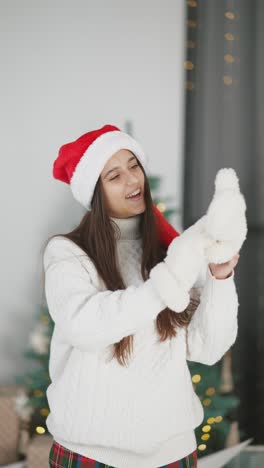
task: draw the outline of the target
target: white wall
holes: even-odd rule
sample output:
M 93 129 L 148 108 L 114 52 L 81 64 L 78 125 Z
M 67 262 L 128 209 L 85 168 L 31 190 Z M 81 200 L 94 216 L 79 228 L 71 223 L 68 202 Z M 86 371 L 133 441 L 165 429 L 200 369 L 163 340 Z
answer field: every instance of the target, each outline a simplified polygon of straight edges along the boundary
M 69 186 L 52 178 L 52 168 L 59 146 L 78 137 L 83 133 L 109 123 L 123 128 L 127 119 L 132 120 L 134 137 L 143 145 L 150 161 L 150 172 L 163 177 L 161 196 L 171 195 L 180 207 L 182 199 L 182 150 L 185 13 L 183 0 L 138 0 L 131 2 L 120 0 L 39 0 L 0 0 L 1 99 L 1 212 L 0 275 L 1 292 L 0 363 L 0 383 L 11 383 L 15 375 L 29 369 L 30 363 L 21 355 L 27 346 L 30 333 L 35 324 L 36 313 L 43 300 L 41 250 L 47 237 L 58 232 L 66 232 L 76 226 L 83 213 L 82 206 L 73 199 Z M 180 229 L 180 219 L 176 217 L 171 224 Z

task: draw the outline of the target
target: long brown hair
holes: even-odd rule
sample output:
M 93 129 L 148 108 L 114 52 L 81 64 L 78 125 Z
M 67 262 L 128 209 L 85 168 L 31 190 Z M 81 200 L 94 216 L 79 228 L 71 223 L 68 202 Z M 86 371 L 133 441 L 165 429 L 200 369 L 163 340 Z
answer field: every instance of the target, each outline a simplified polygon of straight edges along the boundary
M 62 236 L 72 241 L 84 251 L 93 262 L 99 274 L 103 280 L 107 288 L 112 291 L 126 288 L 116 262 L 116 225 L 114 226 L 107 212 L 104 194 L 100 176 L 95 187 L 91 204 L 91 211 L 87 211 L 76 228 L 65 234 L 57 234 L 48 238 L 44 248 L 53 237 Z M 146 208 L 140 219 L 140 228 L 142 243 L 141 273 L 143 280 L 148 279 L 150 270 L 159 262 L 163 260 L 166 255 L 167 250 L 159 241 L 157 226 L 155 220 L 155 215 L 152 207 L 153 203 L 149 183 L 143 167 L 139 160 L 138 163 L 144 174 L 145 180 L 144 187 Z M 156 329 L 159 336 L 159 341 L 162 342 L 176 336 L 177 332 L 177 328 L 186 327 L 190 321 L 194 311 L 196 310 L 199 301 L 191 299 L 187 308 L 180 313 L 176 313 L 167 307 L 160 312 L 156 319 Z M 133 347 L 133 334 L 121 339 L 119 342 L 114 344 L 114 352 L 112 358 L 115 357 L 118 361 L 120 365 L 126 365 L 126 360 L 131 354 Z

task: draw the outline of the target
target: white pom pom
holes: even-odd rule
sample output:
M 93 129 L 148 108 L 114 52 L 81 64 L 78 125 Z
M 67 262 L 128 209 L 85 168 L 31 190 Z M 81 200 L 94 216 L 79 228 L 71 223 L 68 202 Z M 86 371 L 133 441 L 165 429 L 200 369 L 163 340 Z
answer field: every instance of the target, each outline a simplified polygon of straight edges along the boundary
M 228 190 L 234 190 L 238 192 L 239 192 L 239 180 L 236 173 L 234 169 L 230 168 L 223 168 L 218 171 L 218 172 L 215 179 L 215 190 L 216 192 Z

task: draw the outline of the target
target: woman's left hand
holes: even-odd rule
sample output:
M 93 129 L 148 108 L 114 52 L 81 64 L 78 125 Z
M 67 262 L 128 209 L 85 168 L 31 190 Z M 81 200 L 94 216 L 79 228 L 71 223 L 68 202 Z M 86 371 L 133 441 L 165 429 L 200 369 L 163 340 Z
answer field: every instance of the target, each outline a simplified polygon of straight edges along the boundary
M 233 270 L 237 264 L 240 256 L 238 253 L 229 261 L 221 264 L 209 263 L 209 265 L 212 275 L 217 279 L 225 279 L 232 275 Z

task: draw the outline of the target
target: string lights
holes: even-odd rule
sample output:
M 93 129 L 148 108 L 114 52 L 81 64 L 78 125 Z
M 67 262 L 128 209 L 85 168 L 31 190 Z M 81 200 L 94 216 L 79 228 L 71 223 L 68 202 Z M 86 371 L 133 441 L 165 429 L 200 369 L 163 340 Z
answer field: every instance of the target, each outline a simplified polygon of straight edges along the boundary
M 233 64 L 238 62 L 238 58 L 235 53 L 235 49 L 237 40 L 237 36 L 235 33 L 236 28 L 236 24 L 239 18 L 238 12 L 235 9 L 235 0 L 228 0 L 226 3 L 226 8 L 224 12 L 224 65 L 224 69 L 223 80 L 224 86 L 232 86 L 234 83 Z
M 231 92 L 236 81 L 235 68 L 239 62 L 237 50 L 239 37 L 237 31 L 239 16 L 235 3 L 238 0 L 224 0 L 220 9 L 215 11 L 222 11 L 221 17 L 216 20 L 220 21 L 223 28 L 223 34 L 221 28 L 216 28 L 214 34 L 220 32 L 220 35 L 216 37 L 220 42 L 222 50 L 222 54 L 214 58 L 219 61 L 218 66 L 214 71 L 220 70 L 217 78 L 222 81 L 225 91 L 224 95 L 229 95 L 228 90 Z M 203 76 L 199 72 L 198 52 L 203 16 L 202 12 L 206 7 L 198 0 L 186 0 L 187 15 L 186 20 L 187 35 L 186 42 L 186 56 L 184 61 L 185 79 L 185 87 L 188 94 L 195 92 L 199 89 L 199 76 Z M 223 409 L 223 416 L 216 413 L 218 395 L 224 393 L 224 389 L 231 391 L 230 378 L 227 383 L 226 372 L 221 377 L 221 386 L 217 388 L 210 386 L 198 394 L 204 393 L 199 397 L 203 406 L 210 415 L 199 429 L 200 433 L 198 437 L 200 440 L 197 445 L 197 450 L 203 452 L 209 447 L 210 440 L 214 429 L 214 425 L 219 424 L 223 421 L 225 412 Z M 195 391 L 199 389 L 199 384 L 202 383 L 202 376 L 196 373 L 192 378 L 193 387 Z M 201 36 L 208 37 L 208 30 L 207 33 Z M 200 388 L 204 389 L 204 385 L 201 384 Z M 207 47 L 211 45 L 204 44 Z
M 220 415 L 219 415 L 215 417 L 210 416 L 212 417 L 207 418 L 206 424 L 201 427 L 201 432 L 200 437 L 201 441 L 208 441 L 210 438 L 210 433 L 212 429 L 212 425 L 218 423 L 220 423 L 223 419 L 224 418 Z M 200 401 L 201 399 L 203 405 L 206 407 L 210 406 L 212 403 L 212 399 L 207 397 L 216 395 L 216 388 L 214 387 L 208 387 L 205 391 L 205 397 L 201 396 L 200 397 Z M 200 374 L 195 374 L 192 376 L 192 380 L 193 384 L 195 390 L 196 389 L 196 385 L 200 383 L 202 380 L 202 378 Z M 198 451 L 202 451 L 206 450 L 207 446 L 205 443 L 200 443 L 197 447 Z
M 195 50 L 197 46 L 197 32 L 198 24 L 197 13 L 198 1 L 194 0 L 187 0 L 188 13 L 187 14 L 187 24 L 188 36 L 186 45 L 187 51 L 187 55 L 186 59 L 184 63 L 184 67 L 186 71 L 186 80 L 185 85 L 187 91 L 194 91 L 195 87 L 194 80 L 195 67 L 196 68 L 194 61 L 195 54 Z
M 233 66 L 238 61 L 238 57 L 235 51 L 238 36 L 236 33 L 236 24 L 239 19 L 239 15 L 235 8 L 235 0 L 226 0 L 226 6 L 224 9 L 224 55 L 223 59 L 224 61 L 223 84 L 228 87 L 234 85 Z M 197 31 L 199 27 L 198 14 L 198 9 L 199 5 L 198 0 L 186 0 L 187 8 L 187 19 L 186 23 L 187 27 L 187 40 L 186 42 L 187 56 L 184 62 L 184 67 L 186 74 L 185 87 L 188 92 L 194 91 L 197 86 L 197 78 L 195 81 L 195 72 L 198 64 L 194 62 L 197 55 L 195 50 L 198 46 L 198 36 Z

